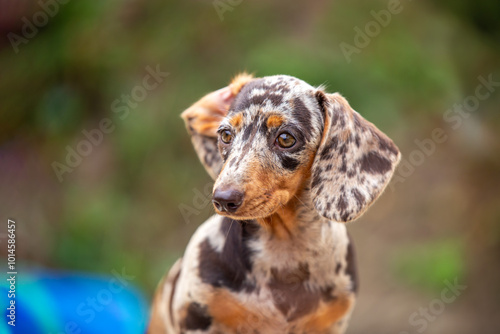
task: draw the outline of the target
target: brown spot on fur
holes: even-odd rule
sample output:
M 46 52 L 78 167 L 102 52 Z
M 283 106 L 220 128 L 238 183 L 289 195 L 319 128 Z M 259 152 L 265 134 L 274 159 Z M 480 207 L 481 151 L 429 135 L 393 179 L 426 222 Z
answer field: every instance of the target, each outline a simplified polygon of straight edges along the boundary
M 267 123 L 266 123 L 268 128 L 278 127 L 282 125 L 283 124 L 285 120 L 283 116 L 277 115 L 272 115 L 267 119 Z
M 393 167 L 390 161 L 376 152 L 372 151 L 365 155 L 361 159 L 361 170 L 367 172 L 371 174 L 383 174 L 389 171 Z
M 280 270 L 271 267 L 271 279 L 268 285 L 272 292 L 274 302 L 279 311 L 286 317 L 288 321 L 292 321 L 306 315 L 314 310 L 318 306 L 320 298 L 320 291 L 309 291 L 304 283 L 309 279 L 310 275 L 309 268 L 307 263 L 299 263 L 298 268 L 288 270 L 284 269 Z
M 363 195 L 358 189 L 355 188 L 351 190 L 351 192 L 355 198 L 357 203 L 359 207 L 362 207 L 365 201 L 365 197 Z
M 208 303 L 208 310 L 215 323 L 220 323 L 227 327 L 231 332 L 243 328 L 241 327 L 251 326 L 251 319 L 261 319 L 258 315 L 246 307 L 235 298 L 226 290 L 218 289 L 212 295 Z
M 232 116 L 230 120 L 229 121 L 234 128 L 239 130 L 243 122 L 243 117 L 242 113 L 237 113 L 236 115 Z
M 185 316 L 181 322 L 180 325 L 182 329 L 191 330 L 207 330 L 211 326 L 212 322 L 212 317 L 208 314 L 206 305 L 202 305 L 196 302 L 191 302 L 185 307 L 186 311 L 185 312 Z
M 344 194 L 342 194 L 339 198 L 337 205 L 338 210 L 341 212 L 343 212 L 347 207 L 347 203 L 345 199 Z
M 336 298 L 333 294 L 335 286 L 335 285 L 331 286 L 328 286 L 324 288 L 321 289 L 321 297 L 324 302 L 330 302 L 336 299 Z M 336 274 L 338 274 L 338 271 L 336 267 Z M 337 264 L 337 268 L 339 265 L 340 264 Z
M 331 302 L 322 304 L 313 314 L 305 319 L 304 328 L 304 332 L 309 333 L 319 333 L 325 331 L 342 318 L 352 308 L 354 301 L 354 296 L 341 296 L 331 301 Z
M 274 106 L 278 106 L 282 103 L 283 99 L 283 95 L 282 94 L 278 94 L 274 93 L 272 94 L 268 94 L 267 98 Z

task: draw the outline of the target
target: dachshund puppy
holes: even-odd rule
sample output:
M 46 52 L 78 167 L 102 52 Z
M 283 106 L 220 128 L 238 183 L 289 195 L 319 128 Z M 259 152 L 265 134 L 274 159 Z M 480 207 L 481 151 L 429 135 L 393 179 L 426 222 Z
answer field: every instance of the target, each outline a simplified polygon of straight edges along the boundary
M 148 333 L 295 333 L 344 333 L 355 302 L 358 287 L 353 246 L 344 223 L 356 219 L 379 197 L 389 181 L 400 158 L 399 150 L 387 136 L 353 110 L 342 96 L 325 92 L 293 77 L 281 75 L 258 78 L 243 74 L 238 76 L 226 87 L 205 96 L 182 114 L 196 151 L 205 168 L 215 181 L 213 189 L 213 202 L 216 214 L 199 227 L 189 243 L 183 258 L 177 261 L 159 286 L 154 300 Z

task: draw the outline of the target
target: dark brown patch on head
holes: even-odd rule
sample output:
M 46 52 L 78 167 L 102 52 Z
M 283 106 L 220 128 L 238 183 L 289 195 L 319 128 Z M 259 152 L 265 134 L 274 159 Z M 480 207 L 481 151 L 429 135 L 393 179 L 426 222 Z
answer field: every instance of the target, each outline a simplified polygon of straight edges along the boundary
M 299 165 L 300 164 L 300 160 L 286 155 L 284 155 L 280 157 L 280 159 L 282 167 L 290 171 L 294 171 Z
M 212 322 L 212 317 L 208 313 L 206 305 L 201 305 L 195 302 L 193 302 L 188 305 L 186 314 L 185 318 L 181 322 L 181 328 L 185 330 L 207 330 L 211 326 Z
M 266 100 L 267 94 L 264 93 L 264 94 L 255 95 L 250 98 L 251 105 L 252 104 L 260 106 L 264 104 Z
M 292 102 L 292 113 L 294 117 L 301 126 L 304 134 L 308 141 L 311 136 L 311 118 L 312 116 L 309 110 L 304 104 L 300 98 L 295 98 Z
M 392 166 L 391 162 L 387 159 L 376 152 L 372 151 L 365 155 L 360 159 L 361 163 L 361 170 L 367 172 L 371 174 L 384 174 L 390 170 Z
M 280 81 L 270 84 L 261 78 L 262 79 L 255 79 L 245 84 L 231 105 L 230 110 L 237 112 L 248 108 L 253 105 L 261 106 L 269 102 L 272 105 L 278 107 L 283 103 L 283 94 L 289 91 L 288 87 L 288 82 L 284 81 Z M 251 94 L 254 89 L 263 89 L 263 93 L 251 96 Z
M 239 112 L 248 108 L 254 103 L 250 98 L 250 94 L 253 89 L 261 86 L 264 80 L 262 79 L 255 79 L 245 84 L 238 94 L 235 98 L 230 107 L 229 110 L 233 112 Z
M 276 94 L 272 93 L 268 95 L 267 98 L 274 106 L 280 106 L 283 101 L 283 95 L 281 94 Z
M 252 133 L 255 134 L 255 130 L 258 128 L 252 123 L 250 124 L 248 124 L 243 131 L 242 138 L 243 141 L 247 142 L 252 134 Z
M 322 116 L 325 118 L 327 114 L 327 109 L 329 106 L 329 102 L 325 94 L 321 91 L 316 91 L 315 95 L 316 99 L 318 102 Z

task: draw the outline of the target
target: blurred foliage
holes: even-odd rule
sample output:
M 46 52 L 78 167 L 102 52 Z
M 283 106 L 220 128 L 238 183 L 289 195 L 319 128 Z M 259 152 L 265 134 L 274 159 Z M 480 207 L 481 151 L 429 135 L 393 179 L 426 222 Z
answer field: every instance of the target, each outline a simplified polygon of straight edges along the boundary
M 463 242 L 459 240 L 439 240 L 437 241 L 424 243 L 416 245 L 412 247 L 406 246 L 398 252 L 393 260 L 393 269 L 395 273 L 402 281 L 431 291 L 437 293 L 441 292 L 445 281 L 453 282 L 457 279 L 459 282 L 463 282 L 464 278 L 463 276 L 465 267 Z

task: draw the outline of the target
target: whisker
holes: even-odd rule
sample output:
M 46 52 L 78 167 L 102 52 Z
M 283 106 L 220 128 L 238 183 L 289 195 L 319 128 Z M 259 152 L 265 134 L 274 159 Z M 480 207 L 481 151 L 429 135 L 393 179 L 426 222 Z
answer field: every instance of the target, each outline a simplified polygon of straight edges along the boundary
M 304 203 L 295 193 L 294 196 L 299 202 L 300 202 L 307 208 L 309 208 L 309 204 Z
M 227 239 L 229 233 L 231 228 L 232 228 L 232 226 L 234 222 L 234 220 L 231 220 L 231 223 L 227 233 L 226 234 L 225 239 Z

